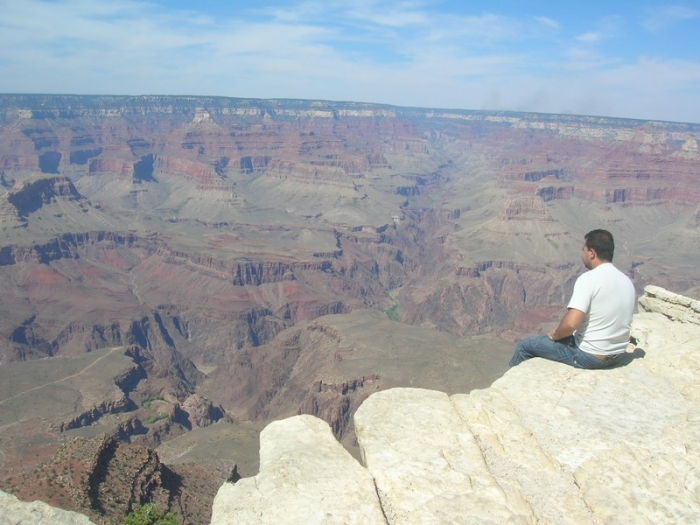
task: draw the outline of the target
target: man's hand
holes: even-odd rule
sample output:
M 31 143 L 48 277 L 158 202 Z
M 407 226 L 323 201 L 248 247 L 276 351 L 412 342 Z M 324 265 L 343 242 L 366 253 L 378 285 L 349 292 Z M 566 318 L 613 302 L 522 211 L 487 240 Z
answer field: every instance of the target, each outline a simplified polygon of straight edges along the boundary
M 573 334 L 575 330 L 579 327 L 585 316 L 585 313 L 570 307 L 566 314 L 556 329 L 552 330 L 548 333 L 548 337 L 552 340 L 557 341 L 565 338 Z

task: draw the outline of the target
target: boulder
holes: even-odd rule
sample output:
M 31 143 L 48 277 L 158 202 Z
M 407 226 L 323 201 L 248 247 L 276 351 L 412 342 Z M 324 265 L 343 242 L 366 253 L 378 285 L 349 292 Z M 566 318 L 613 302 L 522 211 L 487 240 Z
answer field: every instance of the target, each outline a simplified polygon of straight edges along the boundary
M 235 483 L 226 482 L 220 489 L 213 503 L 212 524 L 244 523 L 248 525 L 290 523 L 358 524 L 384 523 L 384 518 L 371 475 L 335 439 L 328 423 L 309 415 L 302 415 L 269 424 L 260 435 L 260 473 L 252 478 L 244 478 Z

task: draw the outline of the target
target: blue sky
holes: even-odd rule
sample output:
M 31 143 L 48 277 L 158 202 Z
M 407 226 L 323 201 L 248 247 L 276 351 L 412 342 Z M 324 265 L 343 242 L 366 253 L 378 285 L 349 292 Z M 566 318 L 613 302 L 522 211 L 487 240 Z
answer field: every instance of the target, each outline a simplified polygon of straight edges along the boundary
M 0 0 L 0 93 L 151 94 L 196 95 L 266 98 L 294 98 L 383 103 L 406 106 L 569 113 L 692 122 L 700 122 L 700 1 L 658 2 L 632 1 L 521 1 L 319 0 L 299 1 L 135 0 Z

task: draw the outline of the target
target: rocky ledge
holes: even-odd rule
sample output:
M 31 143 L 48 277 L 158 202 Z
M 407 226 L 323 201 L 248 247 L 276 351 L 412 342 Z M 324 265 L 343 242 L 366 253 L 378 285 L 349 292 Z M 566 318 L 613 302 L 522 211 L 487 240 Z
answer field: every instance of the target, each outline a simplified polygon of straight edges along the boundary
M 535 358 L 509 371 L 488 389 L 450 396 L 436 391 L 399 388 L 372 394 L 355 413 L 355 426 L 363 460 L 363 466 L 339 445 L 327 424 L 306 414 L 270 424 L 261 435 L 260 474 L 222 485 L 214 502 L 212 523 L 325 523 L 342 524 L 501 523 L 697 523 L 700 508 L 700 303 L 650 285 L 640 300 L 632 331 L 637 345 L 613 368 L 603 371 L 586 371 Z
M 53 507 L 41 501 L 35 501 L 30 503 L 22 501 L 10 494 L 0 491 L 0 525 L 94 525 L 87 516 L 74 512 L 68 511 Z

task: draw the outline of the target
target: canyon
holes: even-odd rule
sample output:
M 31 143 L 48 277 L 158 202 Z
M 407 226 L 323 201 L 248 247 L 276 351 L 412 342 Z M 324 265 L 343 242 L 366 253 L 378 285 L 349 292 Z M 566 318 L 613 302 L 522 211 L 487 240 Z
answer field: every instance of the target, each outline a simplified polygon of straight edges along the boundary
M 576 277 L 583 271 L 578 257 L 584 233 L 597 227 L 609 229 L 618 241 L 614 264 L 631 276 L 639 293 L 650 283 L 695 298 L 700 297 L 700 272 L 695 261 L 700 233 L 700 125 L 584 116 L 407 108 L 347 102 L 147 96 L 0 95 L 0 452 L 0 489 L 53 503 L 31 476 L 56 460 L 66 440 L 129 444 L 158 452 L 151 492 L 121 497 L 120 506 L 94 499 L 114 516 L 151 497 L 176 510 L 184 523 L 206 523 L 210 518 L 190 502 L 163 495 L 168 479 L 202 479 L 201 495 L 210 503 L 219 485 L 232 476 L 252 476 L 258 471 L 258 433 L 270 421 L 304 413 L 326 420 L 336 438 L 357 458 L 360 454 L 353 424 L 354 411 L 373 393 L 396 387 L 426 388 L 456 394 L 487 387 L 505 372 L 515 339 L 544 329 L 559 319 Z M 54 490 L 63 507 L 87 512 L 85 498 L 71 499 Z

